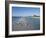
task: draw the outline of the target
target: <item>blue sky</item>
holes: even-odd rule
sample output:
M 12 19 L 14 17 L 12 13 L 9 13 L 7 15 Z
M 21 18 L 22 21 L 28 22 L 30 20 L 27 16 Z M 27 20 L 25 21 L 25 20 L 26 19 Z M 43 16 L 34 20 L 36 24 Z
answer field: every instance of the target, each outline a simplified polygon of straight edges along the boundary
M 12 7 L 12 16 L 27 16 L 38 15 L 39 17 L 40 13 L 40 8 L 38 8 L 32 7 L 34 8 L 30 7 Z

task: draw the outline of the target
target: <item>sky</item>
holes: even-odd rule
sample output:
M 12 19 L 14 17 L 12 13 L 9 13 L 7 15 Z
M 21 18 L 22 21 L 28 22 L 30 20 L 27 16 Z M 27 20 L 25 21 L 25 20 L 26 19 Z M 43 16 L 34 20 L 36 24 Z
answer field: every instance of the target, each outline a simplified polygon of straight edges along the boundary
M 38 15 L 39 17 L 40 13 L 40 8 L 32 7 L 12 7 L 12 16 L 29 16 Z

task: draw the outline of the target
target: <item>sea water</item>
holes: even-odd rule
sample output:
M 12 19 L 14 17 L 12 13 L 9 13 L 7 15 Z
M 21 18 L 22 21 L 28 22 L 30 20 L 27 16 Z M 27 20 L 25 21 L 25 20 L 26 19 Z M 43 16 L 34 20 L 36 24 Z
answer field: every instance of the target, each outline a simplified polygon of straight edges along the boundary
M 40 17 L 12 17 L 12 31 L 21 31 L 32 30 L 40 30 Z

